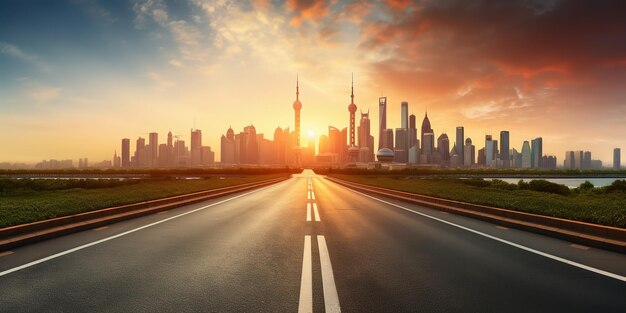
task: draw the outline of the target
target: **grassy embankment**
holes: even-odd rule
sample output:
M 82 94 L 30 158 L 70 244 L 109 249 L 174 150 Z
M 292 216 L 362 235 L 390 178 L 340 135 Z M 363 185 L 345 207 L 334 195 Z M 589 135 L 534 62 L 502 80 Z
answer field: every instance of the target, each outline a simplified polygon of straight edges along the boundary
M 189 180 L 165 178 L 133 180 L 103 180 L 83 179 L 61 180 L 48 179 L 34 180 L 26 179 L 20 180 L 0 178 L 0 228 L 15 225 L 95 210 L 110 207 L 196 192 L 286 176 L 288 173 L 276 174 L 206 178 Z
M 366 184 L 425 195 L 525 212 L 569 219 L 617 227 L 626 228 L 626 181 L 616 181 L 612 186 L 596 188 L 589 184 L 583 184 L 578 188 L 570 190 L 565 186 L 541 180 L 512 184 L 497 180 L 491 181 L 474 178 L 470 179 L 438 178 L 413 178 L 401 175 L 388 175 L 382 176 L 372 175 L 328 174 L 330 176 L 358 183 Z

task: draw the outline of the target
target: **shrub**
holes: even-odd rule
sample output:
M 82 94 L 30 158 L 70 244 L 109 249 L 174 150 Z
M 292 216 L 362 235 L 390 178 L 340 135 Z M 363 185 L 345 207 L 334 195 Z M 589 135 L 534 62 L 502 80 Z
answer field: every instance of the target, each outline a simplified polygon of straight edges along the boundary
M 550 182 L 546 180 L 532 180 L 529 184 L 529 189 L 535 191 L 551 193 L 563 195 L 569 195 L 571 191 L 567 186 Z
M 518 188 L 521 190 L 526 190 L 530 189 L 529 184 L 530 183 L 523 181 L 525 180 L 519 180 L 518 184 Z
M 461 181 L 465 184 L 473 186 L 482 187 L 487 187 L 491 185 L 491 181 L 487 181 L 481 178 L 470 178 L 468 179 L 462 179 Z
M 589 191 L 594 189 L 594 185 L 590 182 L 587 180 L 583 183 L 581 183 L 577 189 L 579 191 Z
M 491 181 L 491 187 L 499 189 L 507 190 L 512 191 L 510 190 L 515 190 L 519 187 L 515 184 L 511 184 L 499 179 L 495 179 Z
M 606 191 L 610 193 L 619 192 L 626 192 L 626 180 L 615 180 L 612 184 L 606 187 Z

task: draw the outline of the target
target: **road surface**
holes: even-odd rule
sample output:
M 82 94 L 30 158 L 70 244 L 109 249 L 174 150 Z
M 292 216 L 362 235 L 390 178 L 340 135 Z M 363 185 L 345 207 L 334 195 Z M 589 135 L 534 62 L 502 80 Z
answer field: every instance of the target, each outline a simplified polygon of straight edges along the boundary
M 271 186 L 38 243 L 0 254 L 0 312 L 392 312 L 626 312 L 626 255 L 586 247 L 559 240 L 379 197 L 368 196 L 330 182 L 309 170 L 288 180 Z

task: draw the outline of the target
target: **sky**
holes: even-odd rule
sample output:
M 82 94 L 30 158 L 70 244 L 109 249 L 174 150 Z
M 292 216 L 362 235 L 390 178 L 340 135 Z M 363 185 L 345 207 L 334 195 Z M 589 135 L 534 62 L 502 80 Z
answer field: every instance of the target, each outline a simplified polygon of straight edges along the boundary
M 193 126 L 203 131 L 203 143 L 219 153 L 219 138 L 231 125 L 237 133 L 250 123 L 271 139 L 276 126 L 293 128 L 293 108 L 296 74 L 299 78 L 303 137 L 327 133 L 328 126 L 348 127 L 351 77 L 353 73 L 357 110 L 370 111 L 372 134 L 378 135 L 378 96 L 388 96 L 388 127 L 400 127 L 400 103 L 407 100 L 420 125 L 426 109 L 436 136 L 446 131 L 454 144 L 454 127 L 462 125 L 478 149 L 484 146 L 484 136 L 506 130 L 511 132 L 511 146 L 520 150 L 523 141 L 543 136 L 544 153 L 556 155 L 561 166 L 565 150 L 587 150 L 610 166 L 613 147 L 626 148 L 626 1 L 493 0 L 371 1 L 308 0 L 304 1 L 105 0 L 9 1 L 0 1 L 0 134 L 0 162 L 36 162 L 45 159 L 77 159 L 87 156 L 92 163 L 111 158 L 116 149 L 119 154 L 121 138 L 147 137 L 148 132 L 158 132 L 162 143 L 169 130 L 188 142 Z

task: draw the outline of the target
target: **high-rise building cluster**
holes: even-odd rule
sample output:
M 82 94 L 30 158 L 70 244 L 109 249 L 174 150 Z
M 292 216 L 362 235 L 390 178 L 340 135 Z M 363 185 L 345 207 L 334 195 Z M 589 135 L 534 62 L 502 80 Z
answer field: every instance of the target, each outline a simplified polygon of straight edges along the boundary
M 209 146 L 202 146 L 202 132 L 198 129 L 191 129 L 190 139 L 190 147 L 186 146 L 185 141 L 180 140 L 179 136 L 174 136 L 171 131 L 168 133 L 166 143 L 159 144 L 158 133 L 152 132 L 148 134 L 148 144 L 144 137 L 139 137 L 135 142 L 135 150 L 131 155 L 131 148 L 130 139 L 126 138 L 122 139 L 121 144 L 121 155 L 118 156 L 116 150 L 113 159 L 112 165 L 115 167 L 130 168 L 130 167 L 139 168 L 176 167 L 200 167 L 209 166 L 215 163 L 215 157 L 214 153 Z
M 418 137 L 415 114 L 409 115 L 408 102 L 404 101 L 400 102 L 400 128 L 393 129 L 387 126 L 387 97 L 379 97 L 379 121 L 380 133 L 377 157 L 382 162 L 404 163 L 410 166 L 451 167 L 533 168 L 542 169 L 556 169 L 556 157 L 543 154 L 543 141 L 541 137 L 535 138 L 529 142 L 525 141 L 520 151 L 510 147 L 510 131 L 501 131 L 498 139 L 489 134 L 485 135 L 485 146 L 477 151 L 472 139 L 465 136 L 465 130 L 463 126 L 456 127 L 455 137 L 451 147 L 450 139 L 444 131 L 437 138 L 426 111 L 424 116 Z
M 593 169 L 602 169 L 603 165 L 601 160 L 593 160 L 592 155 L 590 151 L 565 151 L 565 158 L 563 164 L 563 169 L 574 169 L 578 170 Z M 614 161 L 615 159 L 615 150 L 614 151 Z M 616 168 L 619 169 L 619 166 Z M 616 149 L 618 151 L 620 149 Z
M 452 139 L 444 131 L 437 136 L 426 111 L 418 133 L 416 116 L 409 113 L 409 103 L 405 101 L 400 102 L 400 128 L 391 128 L 387 122 L 388 98 L 382 95 L 378 100 L 378 147 L 374 147 L 374 138 L 371 134 L 371 122 L 369 110 L 357 116 L 358 109 L 355 99 L 354 78 L 353 76 L 348 107 L 348 128 L 328 126 L 328 134 L 320 134 L 317 152 L 315 138 L 310 138 L 303 144 L 301 140 L 300 124 L 302 105 L 300 98 L 299 80 L 296 78 L 296 98 L 292 105 L 294 112 L 294 130 L 278 127 L 269 140 L 252 125 L 245 126 L 238 134 L 230 127 L 220 139 L 220 166 L 238 166 L 243 165 L 260 166 L 271 165 L 299 167 L 305 165 L 367 167 L 390 163 L 394 165 L 455 168 L 485 167 L 490 168 L 557 169 L 557 157 L 543 154 L 543 138 L 539 137 L 523 143 L 521 147 L 511 147 L 509 130 L 502 130 L 498 135 L 486 134 L 483 147 L 477 148 L 478 143 L 465 135 L 465 127 L 457 126 Z M 147 139 L 140 137 L 135 141 L 135 150 L 131 152 L 131 143 L 129 138 L 122 139 L 120 155 L 116 149 L 112 161 L 98 163 L 97 166 L 127 167 L 195 167 L 212 166 L 215 162 L 214 153 L 209 146 L 202 146 L 202 132 L 198 129 L 191 129 L 190 145 L 186 146 L 183 140 L 169 132 L 166 143 L 158 144 L 158 133 L 150 133 Z M 563 163 L 564 169 L 602 169 L 602 161 L 592 159 L 590 151 L 567 151 Z M 72 167 L 71 160 L 61 161 L 50 160 L 38 164 L 38 168 Z M 621 169 L 621 149 L 615 148 L 613 152 L 613 169 Z M 79 167 L 88 167 L 87 158 L 79 160 Z

